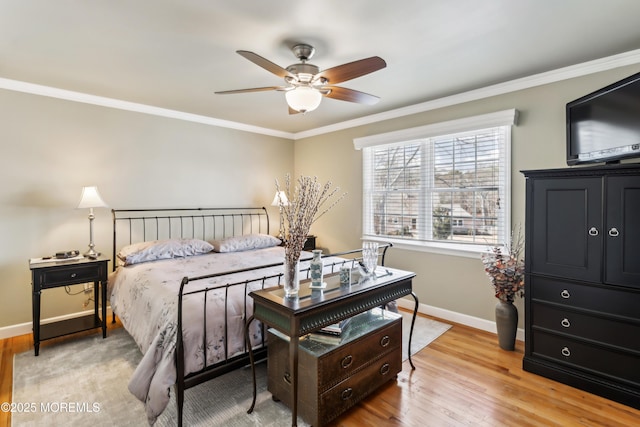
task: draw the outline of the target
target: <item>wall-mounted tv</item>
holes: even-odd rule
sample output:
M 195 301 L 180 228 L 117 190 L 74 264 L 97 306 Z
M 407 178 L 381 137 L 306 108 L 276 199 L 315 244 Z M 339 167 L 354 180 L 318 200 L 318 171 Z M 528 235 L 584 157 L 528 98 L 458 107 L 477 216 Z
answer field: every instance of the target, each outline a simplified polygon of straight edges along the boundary
M 573 165 L 588 163 L 616 163 L 623 159 L 640 157 L 640 72 L 629 77 L 568 103 L 566 107 L 567 141 L 567 165 Z

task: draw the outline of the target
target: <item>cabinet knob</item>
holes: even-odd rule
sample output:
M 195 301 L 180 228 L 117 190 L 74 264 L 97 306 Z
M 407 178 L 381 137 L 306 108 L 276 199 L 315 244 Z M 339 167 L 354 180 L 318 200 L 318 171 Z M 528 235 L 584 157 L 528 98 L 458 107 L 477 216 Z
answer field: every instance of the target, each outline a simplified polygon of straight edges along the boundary
M 389 363 L 384 363 L 381 367 L 379 372 L 380 372 L 381 375 L 385 375 L 389 373 L 390 371 L 390 367 Z
M 595 227 L 591 227 L 588 232 L 590 236 L 597 236 L 599 233 L 598 229 Z
M 562 298 L 566 299 L 570 298 L 570 293 L 567 289 L 563 289 L 560 294 Z
M 350 388 L 344 389 L 341 395 L 342 400 L 348 400 L 353 394 L 353 389 L 349 387 Z
M 570 321 L 566 318 L 565 318 L 561 321 L 561 325 L 566 328 L 569 328 L 571 326 Z
M 351 366 L 351 365 L 353 361 L 353 356 L 349 355 L 348 355 L 342 359 L 341 364 L 342 368 L 346 369 Z
M 563 349 L 561 351 L 562 355 L 566 357 L 568 357 L 572 354 L 571 353 L 568 347 L 563 347 Z
M 386 335 L 381 338 L 380 343 L 381 347 L 387 347 L 390 343 L 390 337 L 387 335 Z
M 610 237 L 618 237 L 619 235 L 619 231 L 617 230 L 618 229 L 614 227 L 610 229 L 608 233 Z
M 76 273 L 72 273 L 70 276 L 72 278 L 74 278 L 78 275 Z

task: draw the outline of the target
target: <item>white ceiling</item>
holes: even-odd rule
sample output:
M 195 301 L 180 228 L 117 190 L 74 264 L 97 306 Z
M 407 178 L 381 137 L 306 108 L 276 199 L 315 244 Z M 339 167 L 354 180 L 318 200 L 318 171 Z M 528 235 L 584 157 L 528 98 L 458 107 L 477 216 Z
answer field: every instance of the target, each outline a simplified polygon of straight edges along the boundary
M 588 61 L 640 48 L 640 0 L 273 0 L 0 0 L 0 78 L 20 81 L 292 133 L 314 129 Z M 265 92 L 231 95 L 213 95 L 215 91 L 284 84 L 281 79 L 234 53 L 239 49 L 252 51 L 283 67 L 298 62 L 287 46 L 297 42 L 309 43 L 316 47 L 316 54 L 310 62 L 324 69 L 377 54 L 388 63 L 385 69 L 339 85 L 380 96 L 379 104 L 368 106 L 325 98 L 317 111 L 289 116 L 283 92 Z

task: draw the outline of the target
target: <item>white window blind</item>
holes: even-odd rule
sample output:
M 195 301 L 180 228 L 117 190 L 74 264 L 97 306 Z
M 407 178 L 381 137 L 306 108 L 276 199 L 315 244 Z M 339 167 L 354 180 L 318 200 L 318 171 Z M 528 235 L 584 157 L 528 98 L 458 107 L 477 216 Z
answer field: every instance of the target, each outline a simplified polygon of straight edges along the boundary
M 419 245 L 460 246 L 476 245 L 480 251 L 481 246 L 499 244 L 507 241 L 509 226 L 509 167 L 511 123 L 502 125 L 413 139 L 401 142 L 387 142 L 403 135 L 395 133 L 383 138 L 376 137 L 375 144 L 360 140 L 363 152 L 363 234 L 365 238 L 408 242 Z M 409 133 L 414 135 L 420 133 L 413 129 Z M 511 117 L 515 123 L 515 109 Z

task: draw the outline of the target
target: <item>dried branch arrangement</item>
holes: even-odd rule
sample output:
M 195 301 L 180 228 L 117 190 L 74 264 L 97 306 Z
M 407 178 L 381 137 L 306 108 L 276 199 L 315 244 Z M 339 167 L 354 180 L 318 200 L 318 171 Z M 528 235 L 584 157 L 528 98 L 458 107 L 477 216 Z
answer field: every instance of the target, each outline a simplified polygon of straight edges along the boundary
M 510 241 L 502 247 L 498 246 L 492 248 L 490 252 L 482 254 L 482 260 L 486 274 L 490 277 L 491 283 L 494 288 L 496 298 L 502 301 L 512 303 L 517 295 L 521 297 L 524 295 L 524 262 L 522 259 L 522 252 L 524 245 L 524 241 L 520 227 L 516 232 L 512 232 Z
M 287 173 L 284 188 L 281 188 L 277 178 L 275 183 L 277 191 L 284 191 L 289 202 L 278 201 L 280 208 L 285 220 L 283 233 L 284 239 L 286 261 L 291 265 L 298 260 L 312 224 L 335 206 L 341 200 L 345 197 L 346 193 L 338 195 L 340 187 L 331 188 L 333 184 L 329 181 L 323 186 L 319 183 L 317 177 L 299 176 L 293 189 L 290 176 Z

